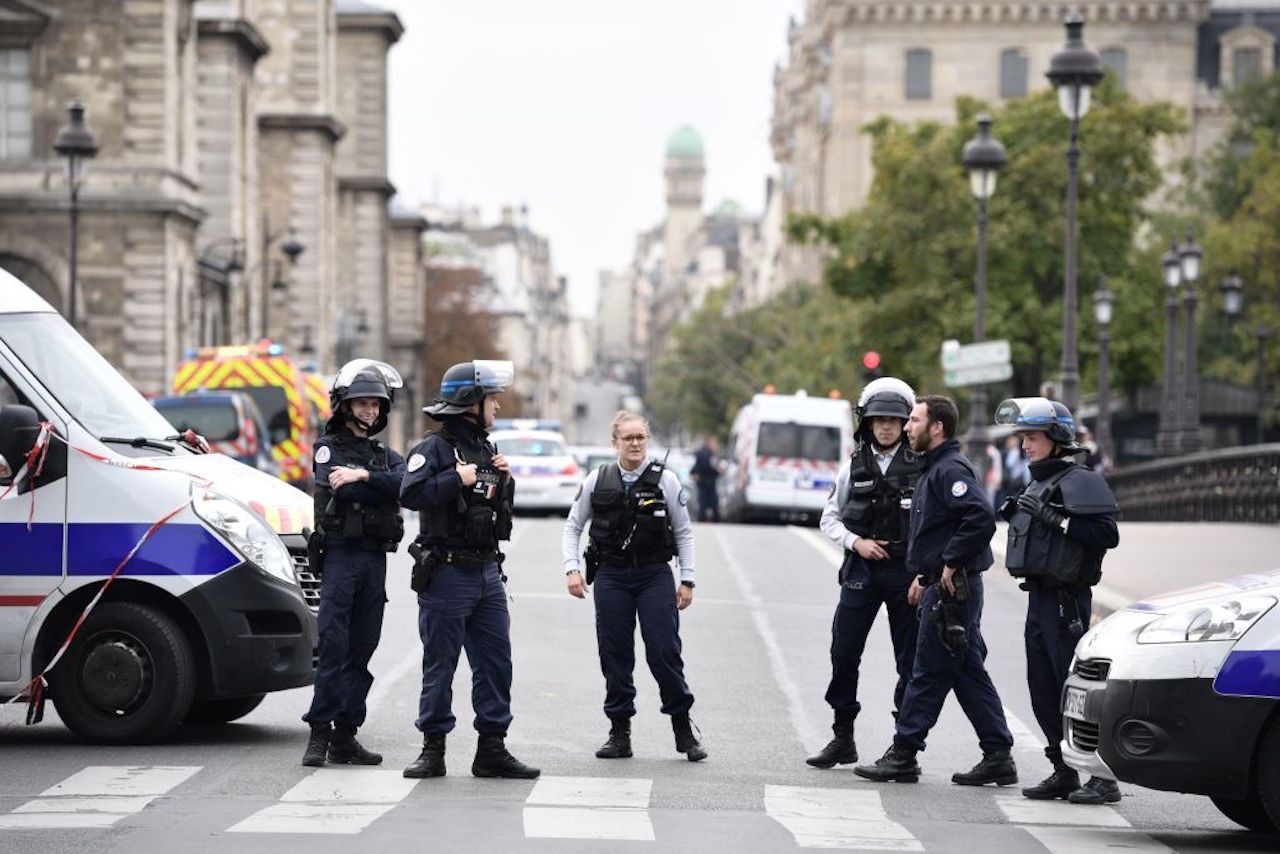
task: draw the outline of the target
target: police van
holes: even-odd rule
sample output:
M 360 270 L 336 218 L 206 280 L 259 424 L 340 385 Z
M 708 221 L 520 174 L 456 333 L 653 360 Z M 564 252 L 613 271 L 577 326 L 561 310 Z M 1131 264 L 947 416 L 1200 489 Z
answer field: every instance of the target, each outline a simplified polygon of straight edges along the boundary
M 1062 697 L 1064 728 L 1063 755 L 1068 764 L 1085 773 L 1161 790 L 1207 795 L 1224 815 L 1253 830 L 1280 833 L 1280 607 L 1280 574 L 1279 570 L 1208 584 L 1135 603 L 1101 621 L 1079 640 Z
M 205 454 L 187 444 L 155 409 L 45 301 L 14 277 L 0 269 L 0 553 L 0 701 L 12 700 L 1 721 L 21 720 L 12 710 L 25 702 L 29 720 L 37 719 L 47 695 L 68 727 L 81 738 L 110 744 L 159 740 L 184 721 L 214 723 L 237 719 L 256 707 L 267 692 L 310 684 L 317 633 L 312 605 L 318 605 L 318 581 L 307 572 L 303 530 L 313 525 L 310 496 L 274 478 L 219 454 Z
M 848 400 L 810 397 L 802 391 L 792 395 L 758 394 L 734 416 L 729 446 L 734 465 L 731 488 L 727 500 L 726 516 L 737 521 L 773 520 L 816 522 L 834 484 L 841 464 L 852 453 L 853 439 L 852 410 Z

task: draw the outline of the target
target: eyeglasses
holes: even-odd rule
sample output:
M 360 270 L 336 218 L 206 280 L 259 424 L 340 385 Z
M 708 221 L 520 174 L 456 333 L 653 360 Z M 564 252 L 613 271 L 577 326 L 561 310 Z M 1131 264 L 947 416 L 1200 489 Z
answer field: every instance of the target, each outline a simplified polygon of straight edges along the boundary
M 647 442 L 648 436 L 646 435 L 630 435 L 626 436 L 617 436 L 616 439 L 619 442 L 624 444 L 633 443 L 637 444 Z

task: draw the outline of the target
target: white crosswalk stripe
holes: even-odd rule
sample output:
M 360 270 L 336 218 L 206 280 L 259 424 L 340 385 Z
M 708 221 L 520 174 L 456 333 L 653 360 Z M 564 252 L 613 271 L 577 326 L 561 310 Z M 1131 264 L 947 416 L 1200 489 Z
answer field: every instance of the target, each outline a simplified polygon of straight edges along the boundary
M 925 851 L 923 845 L 903 826 L 890 820 L 882 804 L 879 792 L 873 789 L 838 789 L 765 785 L 765 805 L 767 813 L 791 832 L 798 846 L 806 848 L 834 848 L 891 851 Z
M 281 797 L 281 803 L 263 809 L 229 828 L 228 832 L 258 833 L 357 834 L 393 808 L 411 792 L 418 780 L 404 778 L 400 771 L 369 768 L 320 768 L 297 784 Z
M 42 829 L 105 828 L 128 816 L 141 812 L 148 804 L 188 779 L 200 770 L 202 766 L 89 766 L 42 792 L 40 797 L 19 806 L 10 814 L 0 816 L 0 829 Z
M 529 838 L 595 839 L 639 841 L 653 841 L 655 837 L 648 812 L 653 781 L 649 779 L 632 779 L 542 776 L 524 803 L 523 824 L 525 836 Z
M 1100 828 L 1068 827 L 1026 827 L 1026 831 L 1036 838 L 1051 854 L 1112 854 L 1119 850 L 1136 854 L 1172 854 L 1172 850 L 1143 833 L 1132 830 L 1112 830 Z

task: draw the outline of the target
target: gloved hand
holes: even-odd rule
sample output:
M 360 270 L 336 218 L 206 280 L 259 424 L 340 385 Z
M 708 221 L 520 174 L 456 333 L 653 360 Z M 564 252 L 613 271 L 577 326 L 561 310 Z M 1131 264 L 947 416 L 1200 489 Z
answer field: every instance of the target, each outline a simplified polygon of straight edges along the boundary
M 1018 507 L 1036 519 L 1051 527 L 1057 528 L 1061 526 L 1066 517 L 1061 513 L 1054 509 L 1039 496 L 1023 493 L 1017 500 Z
M 1017 510 L 1018 502 L 1016 496 L 1008 496 L 1002 503 L 997 510 L 998 515 L 1006 521 L 1010 520 Z

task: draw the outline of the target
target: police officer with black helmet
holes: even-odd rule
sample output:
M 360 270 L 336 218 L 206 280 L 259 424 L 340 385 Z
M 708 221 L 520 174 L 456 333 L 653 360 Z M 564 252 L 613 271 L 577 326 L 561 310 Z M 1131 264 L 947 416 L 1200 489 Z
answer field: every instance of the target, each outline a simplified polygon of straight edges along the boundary
M 380 640 L 385 599 L 386 553 L 395 551 L 405 532 L 398 502 L 405 463 L 401 456 L 372 437 L 386 428 L 396 389 L 404 385 L 398 373 L 387 364 L 363 358 L 345 364 L 335 377 L 330 394 L 332 414 L 321 437 L 315 442 L 313 461 L 316 530 L 308 543 L 313 569 L 322 575 L 318 620 L 319 644 L 312 703 L 304 718 L 312 729 L 302 764 L 321 767 L 326 761 L 345 764 L 375 765 L 382 762 L 382 755 L 366 750 L 354 737 L 366 715 L 365 701 L 374 680 L 367 666 Z
M 1024 634 L 1027 658 L 1027 675 L 1033 711 L 1048 743 L 1045 752 L 1053 767 L 1053 774 L 1036 785 L 1022 789 L 1024 796 L 1033 799 L 1063 799 L 1080 804 L 1116 803 L 1122 798 L 1116 782 L 1094 777 L 1081 787 L 1077 771 L 1066 765 L 1062 758 L 1063 720 L 1059 703 L 1076 643 L 1087 628 L 1091 611 L 1091 586 L 1100 581 L 1103 556 L 1119 544 L 1115 498 L 1104 478 L 1075 458 L 1087 449 L 1077 444 L 1074 418 L 1064 404 L 1041 397 L 1009 399 L 996 409 L 995 423 L 1010 426 L 1020 435 L 1029 463 L 1031 481 L 1018 495 L 1007 498 L 999 512 L 1009 523 L 1005 565 L 1029 595 Z
M 510 703 L 512 672 L 509 611 L 499 542 L 511 539 L 513 483 L 508 462 L 487 438 L 500 407 L 497 396 L 509 389 L 515 376 L 511 362 L 477 360 L 453 365 L 442 377 L 439 398 L 423 411 L 443 425 L 411 451 L 400 496 L 404 506 L 420 512 L 420 532 L 411 551 L 415 556 L 413 587 L 418 594 L 420 635 L 423 645 L 423 685 L 416 724 L 424 739 L 420 757 L 402 772 L 409 779 L 444 776 L 445 739 L 456 723 L 451 710 L 452 684 L 460 653 L 465 646 L 474 677 L 472 694 L 478 743 L 471 769 L 474 776 L 531 779 L 541 773 L 511 756 L 504 743 L 512 718 Z
M 887 613 L 898 675 L 894 696 L 895 717 L 911 674 L 919 622 L 916 610 L 906 599 L 913 576 L 906 570 L 905 559 L 912 495 L 922 462 L 904 440 L 904 429 L 916 400 L 912 388 L 900 379 L 886 377 L 873 380 L 864 387 L 857 405 L 856 445 L 850 458 L 842 464 L 820 520 L 821 531 L 844 548 L 846 556 L 839 572 L 840 596 L 833 620 L 831 648 L 832 677 L 825 698 L 833 710 L 833 738 L 821 751 L 805 760 L 811 766 L 825 768 L 858 761 L 853 723 L 861 708 L 857 696 L 860 663 L 868 635 L 883 604 Z

